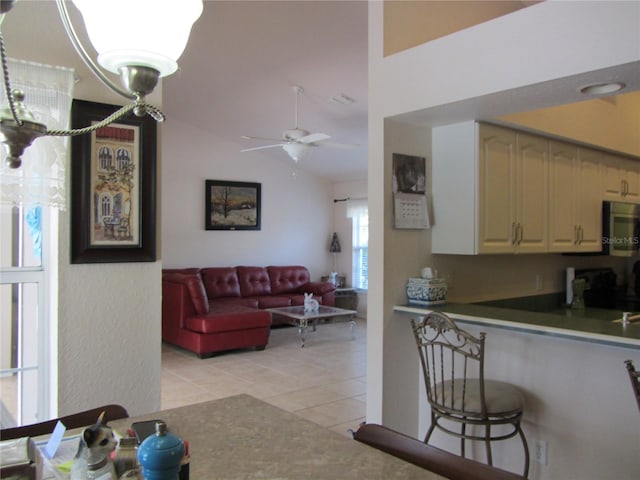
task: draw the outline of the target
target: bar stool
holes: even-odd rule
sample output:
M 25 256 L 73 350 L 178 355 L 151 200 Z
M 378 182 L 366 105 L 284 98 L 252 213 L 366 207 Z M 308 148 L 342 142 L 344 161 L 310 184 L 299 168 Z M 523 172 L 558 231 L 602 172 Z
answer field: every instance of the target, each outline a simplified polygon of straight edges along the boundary
M 485 334 L 481 333 L 479 338 L 459 328 L 451 318 L 441 312 L 431 312 L 421 321 L 417 322 L 412 319 L 412 326 L 421 361 L 429 404 L 431 408 L 431 424 L 423 442 L 427 444 L 435 428 L 461 439 L 461 455 L 465 457 L 465 440 L 480 440 L 485 442 L 487 463 L 492 466 L 491 441 L 510 439 L 518 434 L 522 441 L 525 456 L 524 477 L 528 475 L 529 463 L 529 452 L 526 439 L 520 425 L 523 412 L 523 396 L 517 388 L 508 383 L 484 379 L 484 352 Z M 509 425 L 509 431 L 496 434 L 491 431 L 491 427 Z M 450 421 L 460 425 L 460 431 L 454 431 Z M 473 431 L 477 427 L 482 427 L 482 433 Z

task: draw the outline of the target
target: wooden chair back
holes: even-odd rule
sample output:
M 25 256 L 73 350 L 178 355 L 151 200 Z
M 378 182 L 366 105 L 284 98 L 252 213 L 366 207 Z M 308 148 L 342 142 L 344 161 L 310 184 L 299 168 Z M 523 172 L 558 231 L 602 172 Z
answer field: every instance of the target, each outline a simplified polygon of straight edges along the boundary
M 67 429 L 78 428 L 95 424 L 101 413 L 105 411 L 104 421 L 110 421 L 129 417 L 127 410 L 122 406 L 115 404 L 110 404 L 81 412 L 37 423 L 15 427 L 12 427 L 0 430 L 0 440 L 7 440 L 24 437 L 35 437 L 52 433 L 58 421 L 61 421 Z

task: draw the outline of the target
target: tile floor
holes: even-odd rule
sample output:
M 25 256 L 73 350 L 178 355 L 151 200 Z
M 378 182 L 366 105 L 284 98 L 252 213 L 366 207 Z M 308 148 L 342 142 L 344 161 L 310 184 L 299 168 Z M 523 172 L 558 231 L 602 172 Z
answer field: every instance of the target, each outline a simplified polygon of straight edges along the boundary
M 351 335 L 348 322 L 327 323 L 319 325 L 316 332 L 307 331 L 305 347 L 301 349 L 296 327 L 271 329 L 269 343 L 264 351 L 245 350 L 226 353 L 207 359 L 200 359 L 190 352 L 164 344 L 162 352 L 162 375 L 161 408 L 165 409 L 210 400 L 241 393 L 246 393 L 349 437 L 348 430 L 356 427 L 365 420 L 366 362 L 366 321 L 356 318 L 355 339 Z

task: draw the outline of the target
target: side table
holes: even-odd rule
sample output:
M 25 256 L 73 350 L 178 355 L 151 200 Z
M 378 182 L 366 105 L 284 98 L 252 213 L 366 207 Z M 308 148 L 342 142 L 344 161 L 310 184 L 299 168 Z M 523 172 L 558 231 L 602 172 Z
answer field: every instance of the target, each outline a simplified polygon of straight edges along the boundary
M 351 310 L 357 310 L 358 301 L 356 289 L 352 288 L 337 288 L 335 291 L 335 307 L 340 308 Z

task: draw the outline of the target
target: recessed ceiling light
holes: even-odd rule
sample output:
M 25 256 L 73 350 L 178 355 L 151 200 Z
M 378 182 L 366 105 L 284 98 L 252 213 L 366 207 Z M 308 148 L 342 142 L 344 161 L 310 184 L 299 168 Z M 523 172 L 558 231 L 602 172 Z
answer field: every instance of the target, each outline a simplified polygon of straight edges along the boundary
M 622 90 L 626 85 L 621 82 L 611 82 L 609 83 L 605 83 L 589 85 L 584 87 L 580 89 L 581 92 L 588 95 L 600 95 L 604 94 L 613 93 Z

